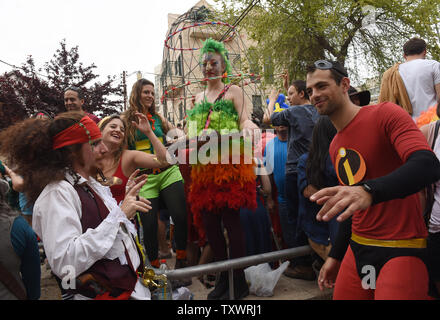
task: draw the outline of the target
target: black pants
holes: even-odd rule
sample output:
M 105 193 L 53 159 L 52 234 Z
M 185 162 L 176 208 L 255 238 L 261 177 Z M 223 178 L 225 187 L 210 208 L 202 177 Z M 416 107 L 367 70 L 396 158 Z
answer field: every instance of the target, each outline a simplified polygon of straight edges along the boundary
M 434 283 L 440 282 L 440 232 L 436 233 L 429 233 L 427 241 L 427 263 L 428 271 L 430 279 L 430 295 L 436 299 L 440 299 L 440 291 L 439 293 Z
M 164 204 L 172 219 L 174 224 L 174 234 L 176 246 L 176 250 L 186 250 L 187 240 L 187 221 L 186 202 L 184 190 L 184 186 L 182 181 L 177 181 L 161 191 L 158 198 L 147 199 L 151 202 L 152 209 L 146 213 L 140 213 L 140 216 L 143 228 L 144 240 L 144 246 L 147 256 L 150 261 L 155 261 L 158 257 L 158 237 L 157 233 L 158 225 L 158 214 L 161 202 Z
M 229 247 L 230 259 L 240 258 L 246 256 L 245 235 L 241 223 L 239 210 L 235 210 L 228 208 L 221 208 L 214 212 L 202 212 L 202 217 L 208 241 L 210 243 L 216 261 L 223 261 L 228 259 L 227 254 L 227 246 L 222 227 L 222 222 L 227 231 L 229 242 Z M 243 273 L 243 268 L 239 269 L 235 269 L 233 273 L 238 274 Z

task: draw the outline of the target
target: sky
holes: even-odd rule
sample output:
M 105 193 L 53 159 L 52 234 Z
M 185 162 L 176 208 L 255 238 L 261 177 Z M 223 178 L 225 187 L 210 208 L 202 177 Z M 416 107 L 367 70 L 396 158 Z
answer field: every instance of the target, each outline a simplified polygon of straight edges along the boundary
M 129 93 L 133 83 L 137 80 L 136 71 L 141 71 L 143 77 L 154 82 L 154 70 L 157 65 L 161 64 L 165 39 L 167 35 L 169 13 L 181 15 L 186 12 L 198 2 L 198 0 L 78 0 L 73 1 L 63 0 L 0 0 L 0 60 L 20 67 L 26 60 L 27 56 L 32 55 L 37 67 L 43 67 L 45 62 L 49 61 L 60 47 L 60 42 L 65 38 L 68 49 L 78 45 L 79 50 L 80 62 L 87 66 L 93 63 L 97 66 L 94 72 L 100 76 L 99 81 L 105 81 L 107 76 L 116 76 L 121 80 L 123 71 L 127 72 L 127 88 Z M 11 71 L 11 67 L 0 62 L 0 74 Z M 207 0 L 212 6 L 217 4 L 212 0 Z
M 59 43 L 65 38 L 68 49 L 78 46 L 80 60 L 85 66 L 93 63 L 97 66 L 96 73 L 105 79 L 107 75 L 112 75 L 122 76 L 123 71 L 127 71 L 127 88 L 130 90 L 132 84 L 137 80 L 135 72 L 139 70 L 144 78 L 154 81 L 154 75 L 146 73 L 154 73 L 154 68 L 162 62 L 163 46 L 167 34 L 168 22 L 168 13 L 183 14 L 196 4 L 198 0 L 77 0 L 73 1 L 59 0 L 0 0 L 0 60 L 20 67 L 25 62 L 27 55 L 32 55 L 37 67 L 43 67 L 45 62 L 49 61 L 60 47 Z M 0 62 L 0 75 L 13 69 Z M 214 4 L 213 0 L 208 3 Z

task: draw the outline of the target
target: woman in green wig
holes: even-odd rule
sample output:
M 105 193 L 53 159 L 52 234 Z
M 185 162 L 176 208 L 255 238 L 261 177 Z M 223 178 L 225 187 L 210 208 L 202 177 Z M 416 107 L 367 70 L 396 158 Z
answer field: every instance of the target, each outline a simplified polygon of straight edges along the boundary
M 208 162 L 192 164 L 191 177 L 192 181 L 188 197 L 194 218 L 194 225 L 203 225 L 206 232 L 207 239 L 211 246 L 216 260 L 221 261 L 227 259 L 226 242 L 223 233 L 222 222 L 227 231 L 229 242 L 229 255 L 231 259 L 245 256 L 245 244 L 244 233 L 240 223 L 240 207 L 246 207 L 252 209 L 256 209 L 256 193 L 254 165 L 251 160 L 246 162 L 246 150 L 243 137 L 237 138 L 237 134 L 251 135 L 253 130 L 258 128 L 250 119 L 250 114 L 245 102 L 243 90 L 238 86 L 229 84 L 229 77 L 231 68 L 227 56 L 227 52 L 223 44 L 208 38 L 204 43 L 201 53 L 200 59 L 203 75 L 207 80 L 207 85 L 204 91 L 196 95 L 194 108 L 188 112 L 187 125 L 188 137 L 191 139 L 214 131 L 220 134 L 220 138 L 224 138 L 234 133 L 236 137 L 229 141 L 229 150 L 223 150 L 220 146 L 208 154 Z M 230 299 L 227 272 L 222 272 L 214 289 L 208 295 L 208 299 Z M 241 299 L 250 293 L 245 278 L 243 269 L 235 269 L 234 274 L 234 299 Z M 247 154 L 247 160 L 252 159 L 252 154 Z M 238 164 L 233 158 L 240 160 Z

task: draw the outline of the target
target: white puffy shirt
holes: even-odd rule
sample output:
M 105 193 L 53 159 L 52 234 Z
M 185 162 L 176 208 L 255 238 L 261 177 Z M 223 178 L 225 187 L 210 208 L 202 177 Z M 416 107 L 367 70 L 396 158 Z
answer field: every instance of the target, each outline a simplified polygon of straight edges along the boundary
M 33 210 L 33 228 L 42 240 L 49 264 L 53 272 L 61 279 L 70 273 L 73 267 L 76 276 L 86 271 L 97 261 L 104 258 L 112 260 L 119 257 L 121 264 L 126 264 L 124 244 L 134 268 L 139 268 L 140 260 L 133 237 L 129 233 L 136 235 L 136 230 L 131 222 L 126 217 L 112 196 L 110 189 L 101 185 L 91 177 L 88 181 L 82 176 L 78 184 L 87 183 L 101 198 L 109 210 L 109 214 L 96 229 L 88 229 L 83 234 L 81 222 L 82 212 L 80 199 L 73 185 L 74 178 L 66 172 L 66 179 L 46 186 L 36 201 Z

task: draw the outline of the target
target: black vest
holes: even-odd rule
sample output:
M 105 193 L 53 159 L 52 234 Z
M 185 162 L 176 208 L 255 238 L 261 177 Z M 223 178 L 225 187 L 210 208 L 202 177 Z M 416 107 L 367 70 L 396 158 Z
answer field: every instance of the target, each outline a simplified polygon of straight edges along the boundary
M 116 296 L 125 291 L 133 291 L 137 281 L 137 276 L 130 259 L 127 250 L 125 250 L 125 255 L 128 261 L 128 265 L 122 265 L 118 258 L 112 260 L 106 259 L 102 259 L 94 263 L 85 273 L 91 274 L 98 282 L 108 288 L 112 288 L 111 295 Z M 81 222 L 83 234 L 89 228 L 94 229 L 99 226 L 109 213 L 108 209 L 100 197 L 94 192 L 92 188 L 84 184 L 80 186 L 76 184 L 74 187 L 77 192 L 81 202 L 82 213 Z M 91 292 L 85 292 L 87 289 L 77 289 L 74 293 L 79 293 L 92 298 L 95 295 Z

